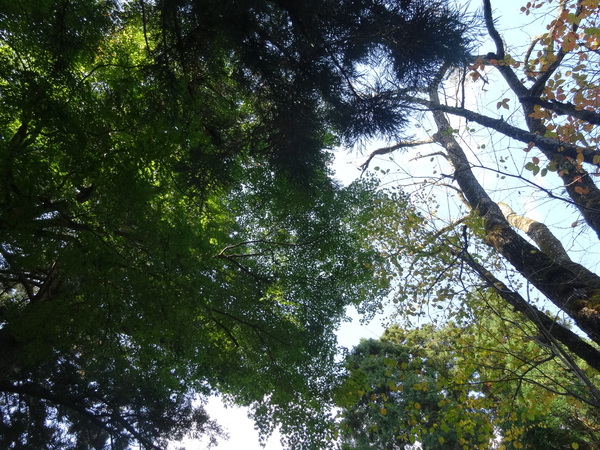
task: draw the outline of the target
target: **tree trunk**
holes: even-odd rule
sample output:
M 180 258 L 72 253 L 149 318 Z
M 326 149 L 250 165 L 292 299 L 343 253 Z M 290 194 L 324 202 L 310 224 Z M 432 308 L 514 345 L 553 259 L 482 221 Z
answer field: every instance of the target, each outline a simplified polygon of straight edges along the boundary
M 560 309 L 567 313 L 582 330 L 595 342 L 600 344 L 600 277 L 579 264 L 572 262 L 561 263 L 528 242 L 511 227 L 498 205 L 491 200 L 472 172 L 466 155 L 452 134 L 452 129 L 443 111 L 436 105 L 441 105 L 438 94 L 439 83 L 445 72 L 441 73 L 437 82 L 432 83 L 429 92 L 429 98 L 432 105 L 432 113 L 439 132 L 435 133 L 435 140 L 446 149 L 449 160 L 454 169 L 454 178 L 463 192 L 472 209 L 476 210 L 483 219 L 486 233 L 485 241 L 500 254 L 521 274 Z

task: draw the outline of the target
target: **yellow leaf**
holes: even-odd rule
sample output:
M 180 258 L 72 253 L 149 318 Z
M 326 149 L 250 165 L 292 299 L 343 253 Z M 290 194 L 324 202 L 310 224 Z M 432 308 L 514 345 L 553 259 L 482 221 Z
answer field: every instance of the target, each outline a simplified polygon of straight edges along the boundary
M 577 442 L 573 442 L 571 445 L 572 448 L 576 450 L 579 449 L 579 444 Z
M 387 413 L 387 409 L 383 408 L 380 409 L 380 414 L 385 416 Z
M 583 164 L 584 160 L 584 156 L 581 152 L 577 154 L 577 162 L 579 165 Z

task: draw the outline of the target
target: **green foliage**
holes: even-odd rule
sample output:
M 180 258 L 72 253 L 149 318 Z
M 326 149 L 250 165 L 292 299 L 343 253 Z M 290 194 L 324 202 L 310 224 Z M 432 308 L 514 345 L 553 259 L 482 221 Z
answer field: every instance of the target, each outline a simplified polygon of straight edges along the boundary
M 594 448 L 598 442 L 598 411 L 590 392 L 585 377 L 594 385 L 598 383 L 597 373 L 582 361 L 567 358 L 548 337 L 540 334 L 539 330 L 495 296 L 484 293 L 471 297 L 470 308 L 475 321 L 462 331 L 458 344 L 462 356 L 457 361 L 457 366 L 466 372 L 476 374 L 478 384 L 496 414 L 495 425 L 501 430 L 506 448 L 571 448 L 571 443 L 576 443 L 582 448 Z M 580 367 L 585 376 L 579 379 L 573 377 L 573 366 Z
M 533 448 L 569 449 L 574 444 L 581 448 L 593 448 L 597 443 L 598 415 L 593 403 L 589 403 L 586 385 L 579 381 L 573 381 L 569 367 L 549 348 L 539 347 L 535 329 L 525 324 L 519 315 L 502 306 L 497 297 L 472 295 L 470 304 L 475 321 L 465 326 L 448 323 L 440 328 L 430 324 L 411 329 L 389 328 L 381 339 L 363 341 L 346 358 L 347 375 L 337 392 L 336 401 L 341 410 L 338 428 L 344 448 L 406 448 L 418 441 L 425 448 L 493 448 L 497 444 L 506 449 Z
M 387 290 L 388 280 L 379 275 L 385 265 L 361 228 L 370 220 L 375 187 L 360 183 L 342 191 L 328 180 L 324 147 L 331 140 L 314 102 L 291 103 L 290 97 L 275 104 L 275 90 L 264 97 L 252 91 L 263 81 L 243 75 L 259 72 L 216 35 L 185 56 L 169 45 L 173 37 L 157 24 L 168 25 L 167 12 L 139 3 L 118 6 L 109 2 L 46 2 L 42 4 L 20 3 L 0 12 L 2 30 L 0 99 L 2 115 L 0 206 L 2 296 L 0 300 L 2 446 L 104 447 L 125 448 L 135 439 L 148 448 L 193 432 L 220 432 L 193 400 L 216 389 L 239 403 L 276 411 L 262 419 L 265 429 L 284 419 L 299 428 L 307 415 L 326 414 L 317 400 L 330 384 L 336 344 L 333 332 L 348 304 L 374 301 Z M 301 415 L 285 414 L 290 403 L 308 408 Z M 319 440 L 322 423 L 304 432 Z
M 404 124 L 403 108 L 390 109 L 390 94 L 374 90 L 369 98 L 357 95 L 353 85 L 362 79 L 360 66 L 384 48 L 393 56 L 398 77 L 412 78 L 421 66 L 463 60 L 467 43 L 458 15 L 440 2 L 420 1 L 398 6 L 395 2 L 225 2 L 209 0 L 140 2 L 50 0 L 0 3 L 0 362 L 0 422 L 2 447 L 126 448 L 135 441 L 150 449 L 189 433 L 222 433 L 201 408 L 202 396 L 217 391 L 237 403 L 252 406 L 258 425 L 267 432 L 281 422 L 286 433 L 295 433 L 290 445 L 325 446 L 329 394 L 335 375 L 335 329 L 350 303 L 371 311 L 389 288 L 391 273 L 369 228 L 377 215 L 407 204 L 400 195 L 391 200 L 367 181 L 341 190 L 329 179 L 327 148 L 342 140 L 383 133 Z M 403 50 L 395 41 L 418 33 L 422 38 Z M 424 34 L 449 38 L 427 41 Z M 382 23 L 392 34 L 379 33 Z
M 399 329 L 391 329 L 382 340 L 362 341 L 345 360 L 349 375 L 339 390 L 338 405 L 342 408 L 340 428 L 343 448 L 368 448 L 405 449 L 419 441 L 425 449 L 467 448 L 480 448 L 491 439 L 493 431 L 488 412 L 467 383 L 462 383 L 454 377 L 455 372 L 453 355 L 447 351 L 431 354 L 427 348 L 418 346 L 421 336 L 434 337 L 436 344 L 447 346 L 452 335 L 432 334 L 432 327 L 428 326 L 420 330 L 411 330 L 403 343 L 397 341 Z

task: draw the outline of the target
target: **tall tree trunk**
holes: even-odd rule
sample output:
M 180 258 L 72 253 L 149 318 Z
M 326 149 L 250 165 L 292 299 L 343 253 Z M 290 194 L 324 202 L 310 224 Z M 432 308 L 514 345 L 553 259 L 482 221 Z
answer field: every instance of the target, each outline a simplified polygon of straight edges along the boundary
M 434 136 L 436 141 L 446 149 L 449 160 L 454 169 L 454 177 L 471 207 L 483 218 L 486 235 L 485 240 L 534 286 L 556 305 L 560 309 L 569 315 L 580 328 L 595 342 L 600 344 L 600 277 L 579 264 L 572 262 L 560 262 L 528 242 L 511 227 L 500 208 L 489 196 L 477 180 L 472 171 L 467 156 L 452 134 L 452 128 L 442 109 L 438 93 L 439 85 L 446 71 L 441 71 L 438 79 L 429 88 L 429 102 L 433 105 L 432 112 L 438 131 Z

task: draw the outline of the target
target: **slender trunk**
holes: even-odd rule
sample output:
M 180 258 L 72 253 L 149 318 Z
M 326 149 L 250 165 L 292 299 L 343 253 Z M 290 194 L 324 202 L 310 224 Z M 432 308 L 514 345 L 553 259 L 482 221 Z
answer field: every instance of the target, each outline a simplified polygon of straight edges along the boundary
M 489 271 L 474 259 L 471 255 L 465 253 L 461 253 L 456 255 L 477 273 L 482 280 L 489 286 L 503 299 L 516 310 L 529 319 L 538 329 L 543 336 L 548 335 L 555 339 L 584 361 L 591 367 L 600 371 L 600 351 L 569 329 L 554 320 L 528 302 L 520 295 L 509 288 Z M 600 396 L 598 400 L 600 403 Z

